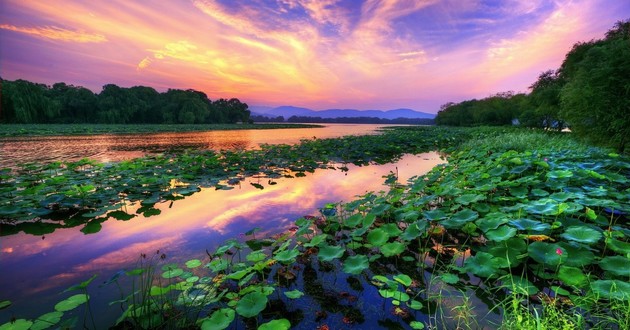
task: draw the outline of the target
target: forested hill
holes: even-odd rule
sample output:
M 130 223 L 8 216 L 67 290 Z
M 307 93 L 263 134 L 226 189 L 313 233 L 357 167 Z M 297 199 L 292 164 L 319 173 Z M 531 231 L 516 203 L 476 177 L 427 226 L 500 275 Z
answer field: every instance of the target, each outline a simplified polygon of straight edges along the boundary
M 518 124 L 524 126 L 560 130 L 567 127 L 573 132 L 594 142 L 613 147 L 622 152 L 630 152 L 630 20 L 617 22 L 602 39 L 576 43 L 568 53 L 558 69 L 545 71 L 540 74 L 537 81 L 530 86 L 531 94 L 499 93 L 483 99 L 444 104 L 435 119 L 438 125 L 466 126 L 485 125 L 507 125 Z
M 202 91 L 170 89 L 162 94 L 150 87 L 140 86 L 125 88 L 112 84 L 105 85 L 100 93 L 96 94 L 84 87 L 69 85 L 62 82 L 49 86 L 22 80 L 9 81 L 0 79 L 1 104 L 0 123 L 96 123 L 119 124 L 151 123 L 170 124 L 204 124 L 248 122 L 250 114 L 247 104 L 241 102 L 236 98 L 211 101 Z

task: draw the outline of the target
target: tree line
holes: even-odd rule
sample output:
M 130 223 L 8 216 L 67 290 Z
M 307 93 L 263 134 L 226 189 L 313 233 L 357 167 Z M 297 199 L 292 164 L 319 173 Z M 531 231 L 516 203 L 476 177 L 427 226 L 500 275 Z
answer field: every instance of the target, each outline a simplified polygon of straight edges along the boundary
M 298 116 L 294 115 L 287 119 L 288 122 L 299 123 L 348 123 L 371 124 L 404 124 L 427 125 L 432 125 L 435 123 L 433 119 L 421 118 L 403 118 L 403 117 L 392 119 L 373 117 L 347 117 L 325 118 L 314 116 Z
M 139 86 L 125 88 L 109 83 L 97 94 L 84 87 L 71 85 L 61 82 L 49 86 L 24 80 L 9 81 L 0 79 L 0 123 L 88 123 L 121 124 L 202 124 L 249 122 L 250 112 L 246 103 L 241 102 L 236 98 L 211 101 L 203 92 L 190 89 L 186 90 L 173 89 L 160 93 L 151 87 Z
M 630 141 L 630 20 L 619 21 L 600 39 L 576 43 L 566 55 L 559 69 L 542 72 L 536 81 L 531 85 L 529 94 L 500 93 L 480 100 L 473 99 L 457 103 L 447 103 L 442 106 L 436 117 L 436 124 L 441 125 L 463 126 L 486 125 L 503 125 L 518 124 L 529 127 L 538 127 L 558 130 L 568 127 L 579 136 L 585 137 L 594 142 L 614 147 L 621 151 L 625 151 Z

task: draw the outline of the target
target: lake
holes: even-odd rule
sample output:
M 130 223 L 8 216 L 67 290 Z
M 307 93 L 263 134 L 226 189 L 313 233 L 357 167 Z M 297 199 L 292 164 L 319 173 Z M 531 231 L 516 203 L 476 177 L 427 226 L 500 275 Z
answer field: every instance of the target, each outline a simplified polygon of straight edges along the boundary
M 221 191 L 206 189 L 182 200 L 156 205 L 162 214 L 146 218 L 140 215 L 128 221 L 108 220 L 102 223 L 102 229 L 96 233 L 87 235 L 80 231 L 81 226 L 56 230 L 44 235 L 31 235 L 23 233 L 1 237 L 0 252 L 0 268 L 2 276 L 0 283 L 1 300 L 10 300 L 13 304 L 9 309 L 0 310 L 0 325 L 14 317 L 34 319 L 40 315 L 53 311 L 55 304 L 70 294 L 59 295 L 63 290 L 98 274 L 95 283 L 103 283 L 120 271 L 134 269 L 143 253 L 149 256 L 164 255 L 164 262 L 182 264 L 193 257 L 207 261 L 206 251 L 211 251 L 230 238 L 243 239 L 243 233 L 255 227 L 262 228 L 257 235 L 268 236 L 290 230 L 298 218 L 308 215 L 319 216 L 319 209 L 328 203 L 349 202 L 356 196 L 371 191 L 387 190 L 383 177 L 394 171 L 398 173 L 398 181 L 404 183 L 409 177 L 425 173 L 437 164 L 445 162 L 436 152 L 417 155 L 406 155 L 396 163 L 358 167 L 348 164 L 348 171 L 332 170 L 318 170 L 303 177 L 277 179 L 275 185 L 268 185 L 261 191 L 249 183 L 257 183 L 257 178 L 247 178 L 233 190 Z M 172 148 L 238 149 L 256 148 L 262 143 L 295 143 L 304 138 L 322 138 L 356 134 L 374 134 L 381 125 L 331 125 L 324 128 L 305 129 L 233 131 L 137 135 L 110 135 L 63 137 L 14 138 L 2 142 L 3 166 L 11 166 L 10 161 L 36 161 L 71 160 L 88 157 L 103 161 L 126 159 L 154 151 L 162 151 Z M 119 305 L 108 306 L 109 302 L 122 298 L 115 285 L 102 286 L 94 285 L 90 287 L 91 307 L 98 311 L 94 316 L 96 325 L 111 325 L 122 312 Z M 66 314 L 83 318 L 83 308 L 78 308 Z M 139 207 L 131 204 L 130 209 Z

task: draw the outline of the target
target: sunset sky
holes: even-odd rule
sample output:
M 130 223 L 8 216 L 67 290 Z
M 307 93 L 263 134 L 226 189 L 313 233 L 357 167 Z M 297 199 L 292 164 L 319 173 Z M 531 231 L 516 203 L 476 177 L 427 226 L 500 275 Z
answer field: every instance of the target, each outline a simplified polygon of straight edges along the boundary
M 212 99 L 236 97 L 250 105 L 265 106 L 293 105 L 318 109 L 336 108 L 381 109 L 407 108 L 434 113 L 446 102 L 485 97 L 502 91 L 526 92 L 541 71 L 557 68 L 574 43 L 599 38 L 619 20 L 630 19 L 630 0 L 504 0 L 320 0 L 193 0 L 147 1 L 133 0 L 55 1 L 0 0 L 0 77 L 10 80 L 21 79 L 48 84 L 61 81 L 100 92 L 102 85 L 112 83 L 125 87 L 140 85 L 153 87 L 162 92 L 170 88 L 202 90 Z

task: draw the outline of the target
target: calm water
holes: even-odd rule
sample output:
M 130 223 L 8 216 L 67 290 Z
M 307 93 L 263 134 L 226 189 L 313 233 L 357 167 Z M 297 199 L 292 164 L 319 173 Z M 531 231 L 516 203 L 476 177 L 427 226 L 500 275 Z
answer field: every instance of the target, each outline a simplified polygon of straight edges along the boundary
M 143 134 L 110 134 L 83 136 L 57 136 L 0 138 L 0 168 L 7 167 L 13 167 L 18 163 L 64 161 L 72 161 L 88 158 L 104 162 L 117 161 L 135 158 L 150 153 L 159 153 L 166 150 L 179 149 L 209 149 L 216 150 L 239 149 L 256 149 L 263 143 L 270 144 L 294 144 L 303 139 L 340 137 L 346 135 L 369 134 L 375 134 L 379 128 L 388 125 L 329 124 L 321 128 L 309 128 L 262 130 L 244 130 Z

